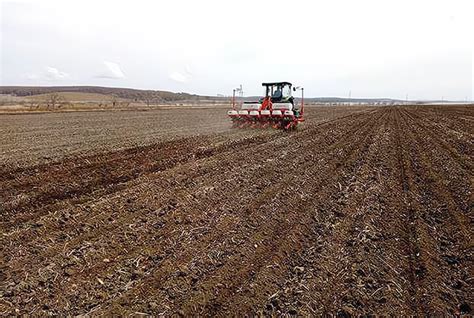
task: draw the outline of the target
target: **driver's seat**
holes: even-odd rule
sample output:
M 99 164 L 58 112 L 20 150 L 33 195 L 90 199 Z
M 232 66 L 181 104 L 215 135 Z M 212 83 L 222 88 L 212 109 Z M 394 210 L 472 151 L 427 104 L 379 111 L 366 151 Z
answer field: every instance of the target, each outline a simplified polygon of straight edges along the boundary
M 273 94 L 271 98 L 272 102 L 274 102 L 281 101 L 282 97 L 282 91 L 279 89 L 277 89 Z

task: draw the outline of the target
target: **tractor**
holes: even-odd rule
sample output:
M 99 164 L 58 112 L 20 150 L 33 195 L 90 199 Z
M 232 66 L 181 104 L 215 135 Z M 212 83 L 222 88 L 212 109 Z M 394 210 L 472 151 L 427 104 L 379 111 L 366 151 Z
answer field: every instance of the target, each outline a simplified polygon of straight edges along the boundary
M 228 115 L 231 119 L 234 127 L 243 128 L 247 127 L 258 128 L 272 127 L 276 129 L 291 130 L 295 129 L 299 122 L 304 121 L 304 89 L 301 87 L 295 87 L 289 82 L 273 82 L 269 83 L 261 83 L 265 90 L 265 96 L 261 98 L 258 102 L 244 102 L 237 106 L 235 99 L 235 89 L 232 101 L 232 110 L 228 110 Z M 296 103 L 291 91 L 296 91 L 298 88 L 302 93 L 300 104 Z

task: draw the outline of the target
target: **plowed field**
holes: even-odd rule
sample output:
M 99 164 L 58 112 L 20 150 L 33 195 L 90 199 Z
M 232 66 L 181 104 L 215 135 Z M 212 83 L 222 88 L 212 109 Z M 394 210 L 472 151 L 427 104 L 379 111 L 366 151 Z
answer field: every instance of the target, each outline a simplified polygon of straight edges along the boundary
M 0 314 L 203 315 L 222 316 L 252 314 L 272 315 L 371 314 L 420 315 L 473 313 L 473 231 L 472 222 L 474 167 L 474 107 L 407 107 L 369 108 L 311 108 L 307 120 L 296 132 L 245 130 L 231 129 L 227 118 L 213 110 L 187 110 L 178 111 L 13 115 L 1 115 L 0 216 Z

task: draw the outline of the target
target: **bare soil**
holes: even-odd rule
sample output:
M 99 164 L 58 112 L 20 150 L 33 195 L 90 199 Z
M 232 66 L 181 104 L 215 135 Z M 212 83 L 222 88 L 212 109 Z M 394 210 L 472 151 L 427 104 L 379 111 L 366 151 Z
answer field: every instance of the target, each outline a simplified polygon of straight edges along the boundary
M 176 115 L 173 111 L 85 113 L 0 116 L 2 146 L 0 174 L 0 314 L 117 315 L 283 315 L 359 314 L 400 315 L 473 314 L 473 249 L 472 232 L 474 133 L 474 107 L 425 107 L 315 108 L 309 109 L 307 122 L 295 132 L 231 129 L 227 118 L 214 110 L 187 110 Z

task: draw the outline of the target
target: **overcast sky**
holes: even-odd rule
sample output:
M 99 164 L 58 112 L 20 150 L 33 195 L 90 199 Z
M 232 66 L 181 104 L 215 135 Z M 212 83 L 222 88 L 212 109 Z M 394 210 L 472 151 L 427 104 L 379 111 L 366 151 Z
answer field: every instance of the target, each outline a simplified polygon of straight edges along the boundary
M 406 94 L 412 99 L 473 99 L 474 0 L 461 0 L 319 1 L 268 1 L 246 0 L 233 1 L 191 0 L 146 1 L 142 0 L 119 1 L 93 0 L 62 1 L 44 0 L 1 0 L 1 58 L 0 85 L 94 85 L 180 91 L 201 94 L 231 94 L 233 88 L 242 83 L 246 95 L 261 94 L 261 82 L 282 80 L 305 86 L 308 96 L 348 96 L 350 90 L 353 97 L 388 97 L 405 99 Z

